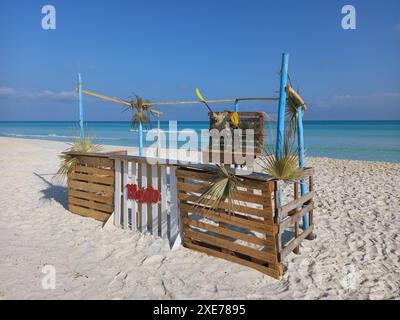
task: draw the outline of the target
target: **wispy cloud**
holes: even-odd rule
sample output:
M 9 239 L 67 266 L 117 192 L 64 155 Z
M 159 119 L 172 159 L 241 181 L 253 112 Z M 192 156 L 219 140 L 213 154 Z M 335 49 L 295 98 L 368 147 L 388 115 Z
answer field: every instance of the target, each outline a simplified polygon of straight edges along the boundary
M 362 107 L 367 108 L 371 107 L 392 106 L 398 106 L 400 109 L 400 92 L 386 92 L 384 93 L 379 93 L 364 95 L 352 95 L 348 94 L 344 95 L 336 95 L 328 99 L 316 101 L 311 103 L 317 107 L 325 108 L 340 107 Z
M 20 99 L 41 99 L 57 101 L 71 101 L 77 99 L 77 94 L 73 91 L 65 91 L 55 92 L 50 90 L 34 91 L 26 89 L 18 88 L 4 87 L 0 87 L 0 98 L 4 98 L 9 99 L 9 98 Z

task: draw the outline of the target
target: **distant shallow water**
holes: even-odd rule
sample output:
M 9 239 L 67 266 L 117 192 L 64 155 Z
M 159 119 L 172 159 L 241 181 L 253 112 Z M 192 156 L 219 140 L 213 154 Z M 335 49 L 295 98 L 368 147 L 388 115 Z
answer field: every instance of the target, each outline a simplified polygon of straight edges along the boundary
M 400 121 L 305 121 L 304 126 L 306 154 L 310 156 L 325 157 L 343 159 L 400 162 Z M 0 122 L 0 136 L 61 141 L 74 141 L 80 135 L 77 122 Z M 85 122 L 86 135 L 95 138 L 96 143 L 109 145 L 132 146 L 138 146 L 137 130 L 130 128 L 130 122 Z M 182 141 L 178 141 L 178 146 L 185 144 L 192 130 L 200 133 L 202 129 L 208 129 L 208 122 L 204 121 L 200 122 L 179 121 L 176 128 L 172 128 L 162 141 L 163 146 L 167 146 L 169 142 L 169 135 L 173 136 L 178 132 Z M 275 145 L 276 123 L 266 122 L 265 127 L 265 140 L 268 145 Z M 170 129 L 167 122 L 163 121 L 160 128 L 166 132 Z M 152 129 L 157 129 L 157 123 L 152 123 L 151 128 L 145 129 L 145 136 Z M 145 142 L 145 147 L 154 144 L 154 142 Z

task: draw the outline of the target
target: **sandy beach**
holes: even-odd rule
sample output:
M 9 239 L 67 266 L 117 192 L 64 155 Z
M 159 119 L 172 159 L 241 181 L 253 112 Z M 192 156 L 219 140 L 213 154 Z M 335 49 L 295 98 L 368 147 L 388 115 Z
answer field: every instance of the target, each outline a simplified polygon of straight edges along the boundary
M 27 140 L 1 137 L 0 142 L 0 243 L 0 299 L 400 299 L 400 164 L 320 158 L 306 158 L 306 165 L 315 167 L 316 208 L 315 213 L 315 240 L 302 242 L 299 256 L 291 253 L 285 263 L 286 272 L 280 282 L 246 267 L 183 248 L 171 251 L 166 241 L 119 229 L 103 229 L 101 222 L 69 213 L 67 209 L 67 191 L 65 186 L 54 183 L 52 176 L 56 171 L 59 163 L 58 154 L 69 146 L 65 143 L 39 140 Z M 42 289 L 42 267 L 52 264 L 56 270 L 56 290 Z M 124 147 L 107 147 L 111 149 L 127 149 Z

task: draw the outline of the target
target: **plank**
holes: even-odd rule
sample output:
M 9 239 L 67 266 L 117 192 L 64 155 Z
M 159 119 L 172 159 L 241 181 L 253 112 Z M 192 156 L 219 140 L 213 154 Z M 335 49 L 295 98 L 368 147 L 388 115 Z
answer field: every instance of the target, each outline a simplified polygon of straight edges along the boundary
M 112 186 L 103 185 L 99 184 L 84 182 L 80 181 L 70 180 L 69 182 L 69 186 L 71 189 L 75 189 L 100 193 L 106 195 L 113 195 L 114 191 L 114 187 Z
M 100 211 L 98 211 L 93 209 L 89 209 L 74 205 L 75 204 L 69 204 L 69 211 L 76 214 L 87 217 L 90 217 L 103 222 L 107 221 L 110 216 L 111 215 Z
M 90 200 L 84 200 L 77 198 L 75 198 L 70 196 L 69 195 L 68 200 L 69 203 L 74 205 L 86 207 L 90 209 L 95 209 L 101 211 L 103 211 L 110 214 L 114 211 L 114 207 L 111 205 L 104 204 L 95 202 Z
M 161 166 L 160 174 L 161 176 L 161 190 L 160 188 L 161 196 L 161 232 L 160 236 L 164 239 L 166 239 L 167 235 L 168 228 L 167 211 L 167 175 L 166 168 L 165 166 Z
M 100 167 L 113 169 L 114 167 L 114 160 L 107 158 L 109 157 L 91 156 L 86 156 L 78 155 L 80 156 L 75 156 L 79 161 L 82 164 L 86 164 L 87 166 L 96 167 Z
M 280 253 L 280 257 L 281 261 L 283 261 L 287 255 L 297 247 L 298 247 L 303 240 L 310 234 L 312 234 L 313 228 L 314 230 L 314 225 L 310 225 L 308 229 L 304 231 L 296 238 L 290 242 L 282 249 Z
M 208 172 L 194 169 L 187 169 L 179 168 L 177 171 L 177 177 L 190 179 L 202 181 L 212 181 L 214 176 L 212 172 Z M 250 175 L 244 176 L 240 176 L 240 180 L 237 184 L 237 186 L 247 188 L 259 189 L 262 187 L 262 183 L 260 181 L 265 183 L 267 185 L 268 180 L 261 181 L 261 179 L 266 179 L 266 175 L 259 174 L 255 173 L 252 173 L 250 178 Z
M 283 208 L 280 209 L 281 215 L 282 213 L 283 218 L 287 216 L 289 212 L 301 206 L 314 197 L 314 191 L 310 191 L 305 195 L 281 207 Z
M 69 179 L 74 180 L 85 181 L 89 182 L 93 182 L 102 184 L 107 185 L 114 185 L 114 177 L 112 176 L 102 176 L 90 174 L 83 174 L 75 172 L 73 172 L 69 178 Z
M 192 205 L 186 204 L 181 202 L 180 206 L 182 210 L 214 220 L 219 222 L 223 222 L 243 228 L 259 232 L 267 233 L 268 232 L 273 233 L 273 231 L 269 225 L 262 221 L 258 222 L 251 221 L 233 216 L 228 214 L 222 214 L 213 210 L 206 209 L 197 207 L 195 209 Z
M 276 254 L 269 253 L 248 247 L 220 238 L 210 235 L 185 227 L 184 230 L 184 234 L 190 238 L 196 240 L 231 251 L 243 254 L 252 257 L 259 259 L 266 262 L 271 265 L 277 265 L 277 258 Z
M 235 199 L 240 201 L 258 204 L 265 205 L 269 204 L 268 199 L 265 195 L 258 195 L 253 192 L 244 191 L 240 190 L 236 190 Z M 179 191 L 184 191 L 193 192 L 201 194 L 205 191 L 207 190 L 207 186 L 203 184 L 202 185 L 198 184 L 190 183 L 186 182 L 186 183 L 178 181 L 178 185 Z
M 115 160 L 115 183 L 114 204 L 114 223 L 117 227 L 121 225 L 121 161 L 119 160 Z
M 122 202 L 122 221 L 123 229 L 127 229 L 128 227 L 128 190 L 127 186 L 128 182 L 128 162 L 126 161 L 122 161 L 122 189 L 123 193 Z
M 170 208 L 170 240 L 173 244 L 174 243 L 176 238 L 177 238 L 181 228 L 180 225 L 179 212 L 178 201 L 177 182 L 177 178 L 176 174 L 177 168 L 174 166 L 170 166 L 170 202 L 171 207 Z
M 151 205 L 152 225 L 152 233 L 153 235 L 157 235 L 159 234 L 158 229 L 158 203 L 152 203 Z M 154 189 L 158 189 L 158 176 L 157 165 L 150 166 L 151 170 L 151 185 Z
M 304 207 L 299 211 L 294 214 L 287 217 L 281 221 L 280 226 L 281 229 L 284 230 L 289 227 L 302 218 L 302 216 L 308 212 L 313 209 L 314 205 L 313 201 L 306 206 Z
M 129 201 L 131 208 L 131 230 L 136 231 L 137 229 L 137 205 L 136 201 L 130 200 Z M 136 167 L 137 163 L 135 162 L 131 162 L 130 173 L 131 177 L 130 179 L 130 183 L 135 184 L 137 184 L 137 180 Z
M 247 206 L 240 205 L 236 203 L 234 203 L 232 209 L 233 207 L 234 212 L 238 214 L 244 214 L 251 215 L 257 217 L 265 218 L 271 214 L 272 216 L 272 208 L 260 209 L 254 208 Z M 179 199 L 182 201 L 191 201 L 189 202 L 197 203 L 199 196 L 195 195 L 186 194 L 186 193 L 179 192 Z M 230 209 L 228 203 L 224 202 L 219 204 L 220 209 L 226 209 L 226 210 Z M 256 221 L 260 221 L 262 220 L 258 220 Z
M 252 268 L 277 279 L 280 279 L 281 276 L 279 272 L 279 268 L 270 268 L 238 257 L 221 252 L 208 248 L 188 242 L 185 242 L 184 245 L 188 248 L 213 256 L 227 260 L 233 262 Z
M 268 249 L 272 249 L 274 242 L 272 237 L 268 237 L 271 239 L 260 238 L 254 235 L 254 236 L 243 233 L 226 228 L 221 228 L 220 226 L 216 226 L 198 221 L 192 219 L 186 215 L 183 219 L 183 225 L 191 226 L 220 234 L 229 237 L 242 240 L 251 243 L 264 246 L 267 246 Z
M 94 201 L 112 205 L 112 207 L 114 203 L 113 201 L 113 197 L 111 196 L 100 195 L 88 192 L 71 189 L 68 189 L 68 195 L 76 198 L 80 198 Z
M 145 203 L 141 204 L 141 219 L 142 217 L 141 224 L 141 232 L 145 234 L 146 234 L 148 230 L 147 229 L 147 205 L 148 204 Z M 147 177 L 147 164 L 145 163 L 141 163 L 141 187 L 145 188 L 148 186 Z
M 294 184 L 294 199 L 296 199 L 296 201 L 299 197 L 299 183 L 297 180 Z M 295 220 L 294 224 L 295 238 L 296 238 L 299 236 L 300 232 L 299 224 L 298 220 Z M 295 254 L 299 254 L 300 250 L 299 246 L 298 246 L 294 248 L 293 251 Z M 296 211 L 297 213 L 301 210 L 298 208 L 297 207 Z
M 105 169 L 92 167 L 77 165 L 74 170 L 76 172 L 88 173 L 91 174 L 109 176 L 114 176 L 115 174 L 113 169 Z

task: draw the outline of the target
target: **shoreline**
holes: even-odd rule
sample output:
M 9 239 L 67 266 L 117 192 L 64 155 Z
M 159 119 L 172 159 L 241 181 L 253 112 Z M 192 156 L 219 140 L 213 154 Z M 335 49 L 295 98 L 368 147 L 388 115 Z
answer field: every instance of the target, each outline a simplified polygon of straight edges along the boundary
M 380 164 L 387 165 L 400 165 L 400 162 L 395 162 L 376 160 L 369 160 L 351 159 L 335 158 L 324 156 L 309 156 L 305 155 L 306 160 L 316 160 L 321 159 L 353 162 L 366 163 Z M 0 136 L 0 140 L 14 140 L 19 141 L 19 140 L 23 141 L 27 140 L 39 143 L 42 142 L 54 143 L 54 147 L 57 144 L 62 144 L 65 146 L 64 149 L 68 148 L 69 145 L 73 144 L 73 141 L 64 141 L 45 139 L 40 139 L 20 137 L 10 137 Z M 101 144 L 104 148 L 105 151 L 111 151 L 116 149 L 119 150 L 127 150 L 129 154 L 135 153 L 138 154 L 138 147 L 123 146 L 116 144 Z
M 359 160 L 340 160 L 328 158 L 306 158 L 306 165 L 315 167 L 315 231 L 317 238 L 312 241 L 304 241 L 300 249 L 301 255 L 290 254 L 285 263 L 285 275 L 279 282 L 254 270 L 184 248 L 170 251 L 166 241 L 146 235 L 120 229 L 103 229 L 100 222 L 70 213 L 66 207 L 66 189 L 64 185 L 55 183 L 51 178 L 59 163 L 58 154 L 69 146 L 66 142 L 0 137 L 0 172 L 1 176 L 0 229 L 0 299 L 243 299 L 400 299 L 400 237 L 398 233 L 400 226 L 400 164 Z M 43 268 L 47 265 L 55 266 L 57 275 L 56 290 L 42 289 Z M 107 150 L 126 149 L 132 153 L 133 147 L 105 146 Z

